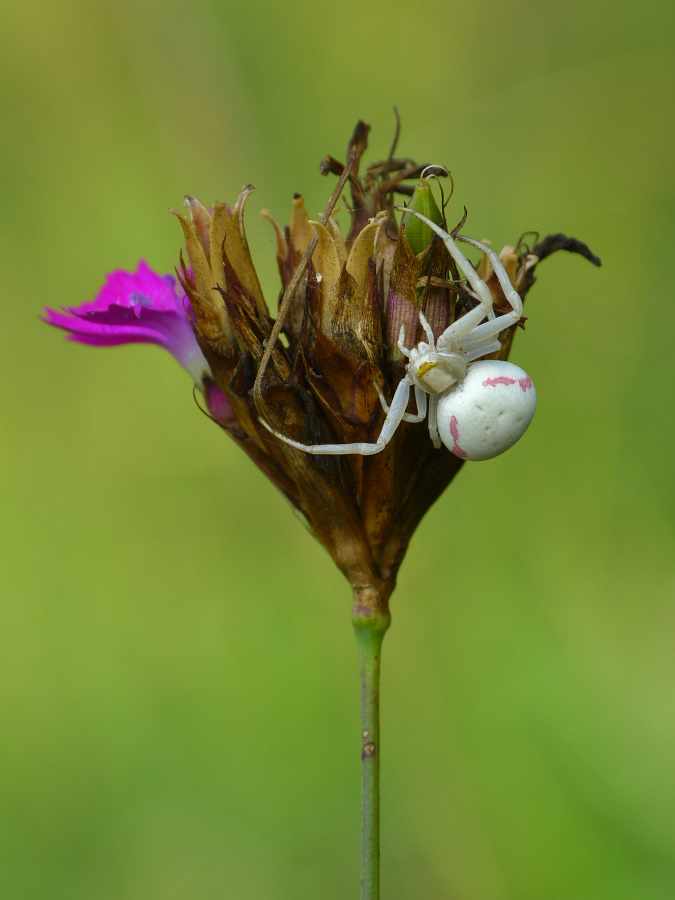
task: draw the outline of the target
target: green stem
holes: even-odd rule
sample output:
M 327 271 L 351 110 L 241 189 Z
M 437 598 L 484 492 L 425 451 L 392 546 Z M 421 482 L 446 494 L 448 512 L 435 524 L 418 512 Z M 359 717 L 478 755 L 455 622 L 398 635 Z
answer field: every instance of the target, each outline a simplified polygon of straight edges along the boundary
M 379 871 L 380 849 L 380 731 L 379 714 L 381 645 L 385 633 L 390 623 L 390 617 L 385 597 L 373 593 L 368 604 L 355 601 L 353 613 L 353 623 L 357 642 L 360 670 L 361 694 L 361 818 L 362 822 L 361 857 L 361 900 L 380 900 L 380 875 Z

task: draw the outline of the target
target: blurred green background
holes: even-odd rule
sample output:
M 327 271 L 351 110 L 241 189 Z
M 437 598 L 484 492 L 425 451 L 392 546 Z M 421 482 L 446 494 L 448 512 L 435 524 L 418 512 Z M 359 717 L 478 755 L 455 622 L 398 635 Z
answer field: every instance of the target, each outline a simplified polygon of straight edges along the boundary
M 533 427 L 518 447 L 493 462 L 470 464 L 422 523 L 401 571 L 383 668 L 383 895 L 388 899 L 510 900 L 675 898 L 675 675 L 672 312 L 674 6 L 669 2 L 616 3 L 430 2 L 420 15 L 404 2 L 317 4 L 174 2 L 2 0 L 0 30 L 0 157 L 3 291 L 0 366 L 0 894 L 10 900 L 277 898 L 341 900 L 359 893 L 358 684 L 348 585 L 247 458 L 195 408 L 188 377 L 166 353 L 140 346 L 104 351 L 70 345 L 36 319 L 43 306 L 73 305 L 93 297 L 107 271 L 146 259 L 159 271 L 173 271 L 182 241 L 167 206 L 179 207 L 184 193 L 231 202 L 247 180 L 259 187 L 248 207 L 248 233 L 268 300 L 278 293 L 273 234 L 255 210 L 267 206 L 284 222 L 296 190 L 318 214 L 335 182 L 318 174 L 325 153 L 341 157 L 357 118 L 371 122 L 370 161 L 387 156 L 397 103 L 403 121 L 399 153 L 448 165 L 454 173 L 456 210 L 469 206 L 468 232 L 502 246 L 528 229 L 575 234 L 603 258 L 602 270 L 562 252 L 543 263 L 512 358 L 534 378 L 541 402 Z

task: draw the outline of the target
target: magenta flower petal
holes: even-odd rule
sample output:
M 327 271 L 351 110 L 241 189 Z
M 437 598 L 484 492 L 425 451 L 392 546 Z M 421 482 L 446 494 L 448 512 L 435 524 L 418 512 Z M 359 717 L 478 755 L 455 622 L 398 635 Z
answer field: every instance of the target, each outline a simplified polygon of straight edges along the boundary
M 177 289 L 176 279 L 170 275 L 159 275 L 141 260 L 135 273 L 118 270 L 108 275 L 105 283 L 95 300 L 59 311 L 46 308 L 44 321 L 69 332 L 68 339 L 93 346 L 112 346 L 136 342 L 156 344 L 169 351 L 191 375 L 197 384 L 201 384 L 203 376 L 210 374 L 210 370 L 195 338 L 186 309 L 188 301 L 183 292 Z

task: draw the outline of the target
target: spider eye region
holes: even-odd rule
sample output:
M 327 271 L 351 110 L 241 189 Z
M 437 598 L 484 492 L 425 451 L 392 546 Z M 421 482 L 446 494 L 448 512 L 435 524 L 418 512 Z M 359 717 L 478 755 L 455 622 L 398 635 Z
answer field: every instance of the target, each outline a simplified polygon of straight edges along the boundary
M 427 373 L 431 369 L 437 366 L 437 362 L 429 360 L 419 365 L 416 373 L 418 377 L 421 377 Z
M 438 429 L 441 439 L 448 449 L 460 458 L 475 460 L 491 459 L 506 451 L 523 435 L 533 418 L 536 406 L 536 391 L 530 378 L 520 367 L 508 362 L 496 360 L 482 360 L 470 365 L 463 380 L 455 388 L 442 395 L 438 404 Z

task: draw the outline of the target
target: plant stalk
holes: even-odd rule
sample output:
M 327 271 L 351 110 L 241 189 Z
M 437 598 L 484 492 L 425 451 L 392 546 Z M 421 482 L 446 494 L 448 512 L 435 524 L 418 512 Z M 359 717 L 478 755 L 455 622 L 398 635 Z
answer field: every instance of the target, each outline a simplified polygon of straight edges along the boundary
M 379 900 L 380 896 L 380 724 L 379 717 L 381 648 L 384 635 L 391 621 L 386 599 L 376 595 L 376 603 L 365 606 L 355 601 L 353 613 L 353 622 L 357 643 L 360 670 L 361 702 L 361 900 Z

